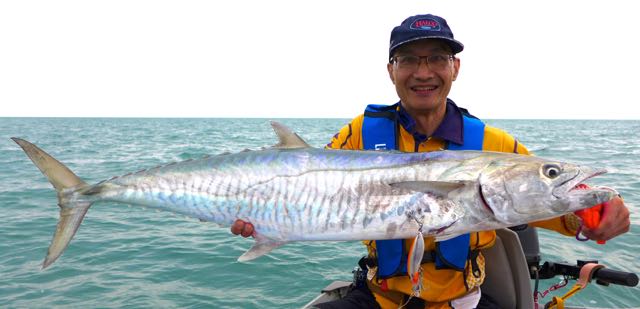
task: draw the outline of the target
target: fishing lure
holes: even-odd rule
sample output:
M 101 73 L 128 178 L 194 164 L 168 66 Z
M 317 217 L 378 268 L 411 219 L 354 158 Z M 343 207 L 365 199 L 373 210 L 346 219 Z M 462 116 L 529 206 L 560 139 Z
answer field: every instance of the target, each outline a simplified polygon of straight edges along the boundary
M 419 232 L 414 239 L 409 251 L 407 265 L 407 269 L 409 277 L 411 281 L 413 295 L 411 296 L 419 297 L 422 290 L 422 272 L 421 263 L 424 253 L 424 241 L 423 234 L 420 228 Z

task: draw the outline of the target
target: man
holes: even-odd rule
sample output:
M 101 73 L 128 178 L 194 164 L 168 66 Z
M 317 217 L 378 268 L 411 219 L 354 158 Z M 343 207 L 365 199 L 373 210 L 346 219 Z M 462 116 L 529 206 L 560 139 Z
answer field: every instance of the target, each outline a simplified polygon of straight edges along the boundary
M 463 45 L 455 39 L 446 21 L 438 16 L 428 14 L 409 17 L 391 31 L 388 69 L 389 76 L 400 99 L 399 103 L 389 106 L 368 106 L 365 113 L 355 118 L 335 135 L 327 147 L 337 149 L 395 149 L 406 152 L 421 152 L 448 149 L 454 150 L 469 149 L 529 154 L 528 150 L 511 136 L 502 130 L 486 125 L 459 107 L 447 97 L 460 69 L 460 59 L 455 55 L 463 50 Z M 371 304 L 386 308 L 397 308 L 403 304 L 407 307 L 458 308 L 476 307 L 481 297 L 479 288 L 484 279 L 484 258 L 480 250 L 493 246 L 496 235 L 494 230 L 463 235 L 446 242 L 436 243 L 433 238 L 425 238 L 425 257 L 422 266 L 422 289 L 419 297 L 409 297 L 412 291 L 411 282 L 400 262 L 406 255 L 412 240 L 382 241 L 367 241 L 369 256 L 363 260 L 371 278 L 363 290 L 358 291 L 345 301 L 327 304 L 326 308 L 366 308 Z M 583 228 L 582 233 L 593 240 L 607 240 L 628 231 L 630 225 L 629 212 L 620 197 L 606 203 L 602 223 L 594 230 Z M 567 235 L 575 235 L 579 222 L 575 215 L 571 214 L 556 219 L 532 223 L 532 225 L 554 230 Z M 254 234 L 253 225 L 238 220 L 232 227 L 232 232 L 247 237 Z

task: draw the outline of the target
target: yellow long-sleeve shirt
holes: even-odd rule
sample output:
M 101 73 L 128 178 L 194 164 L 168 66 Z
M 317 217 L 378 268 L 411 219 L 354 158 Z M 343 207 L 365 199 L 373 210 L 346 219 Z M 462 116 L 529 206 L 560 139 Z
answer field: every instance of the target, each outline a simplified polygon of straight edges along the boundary
M 472 289 L 482 284 L 484 277 L 484 257 L 480 253 L 476 261 L 481 272 L 474 274 L 471 270 L 471 263 L 467 263 L 465 271 L 461 272 L 447 269 L 435 270 L 435 263 L 427 263 L 422 265 L 423 273 L 423 289 L 420 297 L 429 303 L 429 308 L 436 307 L 448 307 L 447 301 L 462 296 Z M 451 102 L 447 107 L 447 112 L 444 120 L 433 136 L 428 137 L 407 131 L 412 129 L 411 119 L 404 118 L 399 127 L 398 150 L 405 152 L 425 152 L 445 149 L 448 142 L 460 142 L 462 138 L 462 112 Z M 483 146 L 483 151 L 514 152 L 527 155 L 530 153 L 525 146 L 519 143 L 510 135 L 502 130 L 485 124 Z M 364 115 L 360 115 L 345 126 L 332 139 L 326 148 L 355 150 L 363 149 L 362 130 Z M 495 231 L 471 232 L 470 243 L 470 249 L 483 249 L 493 246 L 496 236 Z M 563 216 L 555 219 L 532 223 L 535 226 L 553 230 L 566 235 L 575 235 L 575 227 L 568 227 Z M 401 292 L 405 294 L 411 294 L 411 284 L 408 276 L 400 276 L 387 279 L 384 284 L 388 290 Z M 397 308 L 398 304 L 374 291 L 378 303 L 384 308 Z M 435 247 L 434 238 L 425 238 L 425 251 L 433 251 Z M 365 241 L 371 256 L 375 254 L 375 241 Z M 405 240 L 405 246 L 407 250 L 411 244 L 411 240 Z M 381 285 L 381 280 L 373 279 L 372 284 Z

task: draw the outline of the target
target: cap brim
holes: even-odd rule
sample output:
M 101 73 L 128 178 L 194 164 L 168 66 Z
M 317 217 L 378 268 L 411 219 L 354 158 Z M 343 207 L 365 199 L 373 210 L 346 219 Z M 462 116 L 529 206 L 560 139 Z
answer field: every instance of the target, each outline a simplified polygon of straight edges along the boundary
M 451 48 L 453 53 L 456 54 L 464 50 L 464 45 L 460 42 L 454 39 L 448 37 L 438 36 L 423 36 L 421 37 L 415 37 L 405 41 L 396 44 L 390 48 L 389 57 L 391 58 L 395 50 L 399 47 L 405 44 L 419 40 L 432 39 L 443 40 Z

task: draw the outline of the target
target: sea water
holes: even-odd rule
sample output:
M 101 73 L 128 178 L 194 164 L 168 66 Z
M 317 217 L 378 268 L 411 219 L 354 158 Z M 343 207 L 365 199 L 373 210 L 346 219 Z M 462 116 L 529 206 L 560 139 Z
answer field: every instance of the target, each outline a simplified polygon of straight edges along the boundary
M 97 204 L 90 209 L 76 236 L 59 260 L 45 271 L 40 268 L 56 226 L 59 212 L 55 192 L 48 182 L 10 137 L 20 137 L 33 142 L 65 164 L 85 181 L 90 183 L 161 164 L 229 151 L 233 152 L 276 144 L 267 119 L 153 119 L 105 118 L 0 118 L 0 308 L 43 308 L 143 307 L 166 308 L 298 308 L 314 298 L 324 286 L 335 280 L 351 280 L 351 271 L 366 250 L 360 242 L 310 242 L 289 244 L 251 262 L 239 263 L 235 259 L 252 246 L 253 240 L 232 236 L 228 228 L 151 210 L 114 203 Z M 631 212 L 632 231 L 602 245 L 585 242 L 544 230 L 539 233 L 543 261 L 565 261 L 574 263 L 578 259 L 596 259 L 611 269 L 640 273 L 640 121 L 550 120 L 488 120 L 489 124 L 507 130 L 538 156 L 608 168 L 609 173 L 591 180 L 590 184 L 614 186 L 623 196 Z M 610 308 L 640 307 L 640 289 L 610 285 L 605 287 L 593 284 L 569 300 L 572 305 Z M 279 119 L 315 147 L 323 147 L 348 119 Z M 542 289 L 561 281 L 559 277 L 541 283 Z M 568 291 L 567 287 L 551 294 L 560 296 Z

